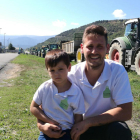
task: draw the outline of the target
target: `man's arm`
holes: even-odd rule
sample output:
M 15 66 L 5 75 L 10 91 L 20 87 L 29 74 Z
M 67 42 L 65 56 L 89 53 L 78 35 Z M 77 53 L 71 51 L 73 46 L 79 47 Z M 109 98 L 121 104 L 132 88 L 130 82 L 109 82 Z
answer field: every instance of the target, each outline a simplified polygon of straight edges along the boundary
M 83 119 L 83 115 L 81 114 L 75 114 L 74 117 L 74 124 L 75 124 L 82 121 Z
M 74 124 L 79 123 L 79 122 L 83 121 L 83 115 L 81 114 L 75 114 L 74 117 Z M 76 140 L 79 140 L 80 139 L 80 135 L 79 135 Z M 72 139 L 72 134 L 71 137 Z
M 71 135 L 73 140 L 77 140 L 78 137 L 83 133 L 90 127 L 94 126 L 98 126 L 106 124 L 117 121 L 126 121 L 130 119 L 131 119 L 132 115 L 132 103 L 130 102 L 131 103 L 127 103 L 119 105 L 115 108 L 109 110 L 99 115 L 92 117 L 86 119 L 81 122 L 80 122 L 76 124 L 72 127 Z
M 40 109 L 38 103 L 37 105 L 35 101 L 32 101 L 30 106 L 30 110 L 33 115 L 38 119 L 46 123 L 50 123 L 53 124 L 58 125 L 60 124 L 55 121 L 46 116 L 42 109 Z

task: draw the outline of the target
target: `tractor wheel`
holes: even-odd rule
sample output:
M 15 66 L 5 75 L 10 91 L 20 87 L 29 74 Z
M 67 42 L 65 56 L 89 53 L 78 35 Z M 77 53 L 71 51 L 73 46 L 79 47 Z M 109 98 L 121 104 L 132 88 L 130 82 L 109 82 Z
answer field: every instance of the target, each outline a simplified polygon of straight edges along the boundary
M 138 75 L 140 75 L 140 51 L 139 51 L 135 58 L 135 68 Z
M 81 49 L 80 47 L 77 51 L 76 57 L 77 63 L 79 63 L 84 61 L 84 56 L 82 52 L 81 53 Z
M 124 52 L 121 47 L 119 43 L 118 42 L 114 42 L 111 46 L 109 52 L 109 59 L 113 60 L 120 63 L 125 66 L 125 59 Z
M 41 56 L 43 59 L 43 54 L 41 52 Z

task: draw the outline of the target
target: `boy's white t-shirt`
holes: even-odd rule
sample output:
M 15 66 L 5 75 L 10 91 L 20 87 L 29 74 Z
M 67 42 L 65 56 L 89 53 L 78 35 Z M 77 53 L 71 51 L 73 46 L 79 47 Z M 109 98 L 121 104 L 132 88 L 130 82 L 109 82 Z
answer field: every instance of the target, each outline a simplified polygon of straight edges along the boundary
M 79 87 L 73 83 L 71 82 L 72 84 L 69 90 L 62 93 L 58 93 L 58 91 L 56 87 L 53 83 L 52 79 L 51 79 L 40 85 L 40 86 L 35 93 L 33 99 L 38 105 L 42 105 L 43 110 L 46 115 L 53 120 L 54 120 L 59 123 L 62 128 L 62 130 L 69 129 L 73 126 L 74 122 L 74 114 L 84 114 L 85 112 L 84 102 L 83 95 Z
M 117 107 L 117 105 L 124 104 L 124 103 L 133 102 L 133 98 L 130 85 L 128 76 L 126 71 L 124 67 L 120 64 L 116 62 L 111 60 L 105 59 L 105 65 L 103 71 L 94 86 L 93 86 L 89 83 L 85 73 L 85 67 L 86 61 L 73 66 L 72 66 L 71 70 L 68 75 L 69 78 L 72 79 L 75 84 L 82 90 L 85 102 L 85 110 L 84 119 L 101 114 L 112 108 Z

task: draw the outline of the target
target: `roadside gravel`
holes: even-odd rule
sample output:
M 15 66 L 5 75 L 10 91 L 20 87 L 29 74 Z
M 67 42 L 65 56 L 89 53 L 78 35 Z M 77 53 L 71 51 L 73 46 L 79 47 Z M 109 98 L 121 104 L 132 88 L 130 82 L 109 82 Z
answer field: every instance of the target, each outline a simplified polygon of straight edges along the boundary
M 7 87 L 12 85 L 4 81 L 5 80 L 19 76 L 21 71 L 22 71 L 22 67 L 20 65 L 11 63 L 7 63 L 7 65 L 0 70 L 0 87 L 7 86 Z

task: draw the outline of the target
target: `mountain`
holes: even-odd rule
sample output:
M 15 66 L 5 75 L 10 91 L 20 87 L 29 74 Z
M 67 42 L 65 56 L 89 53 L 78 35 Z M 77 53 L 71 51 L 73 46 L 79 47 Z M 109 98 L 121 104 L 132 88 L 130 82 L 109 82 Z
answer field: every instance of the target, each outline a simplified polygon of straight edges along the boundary
M 0 35 L 0 43 L 1 41 L 3 46 L 5 42 L 5 44 L 6 48 L 9 44 L 9 43 L 13 43 L 11 44 L 15 47 L 20 47 L 24 49 L 32 47 L 38 44 L 39 43 L 43 42 L 48 39 L 52 37 L 55 37 L 53 36 L 41 36 L 25 35 L 14 35 L 16 36 L 12 35 L 14 36 L 10 35 L 5 35 L 5 40 L 3 35 Z
M 34 47 L 37 48 L 35 47 L 39 48 L 43 46 L 41 45 L 46 45 L 50 43 L 60 43 L 61 40 L 70 41 L 74 39 L 74 34 L 79 32 L 83 33 L 86 27 L 92 25 L 92 24 L 99 25 L 100 25 L 106 28 L 108 32 L 108 41 L 110 44 L 111 40 L 112 40 L 117 37 L 123 36 L 124 35 L 124 31 L 125 29 L 124 24 L 126 21 L 126 19 L 123 19 L 119 20 L 104 20 L 96 21 L 80 27 L 66 31 L 59 34 L 54 37 L 52 37 L 41 43 L 40 43 L 33 47 L 34 49 Z

